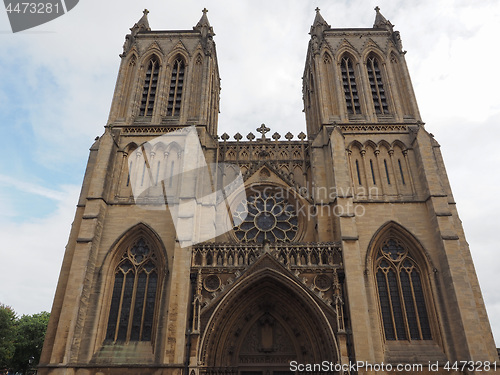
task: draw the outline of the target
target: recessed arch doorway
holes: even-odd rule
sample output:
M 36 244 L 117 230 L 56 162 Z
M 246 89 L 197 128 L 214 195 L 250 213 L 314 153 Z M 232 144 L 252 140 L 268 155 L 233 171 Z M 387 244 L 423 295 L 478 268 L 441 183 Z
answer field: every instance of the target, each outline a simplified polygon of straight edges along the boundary
M 279 270 L 266 267 L 252 273 L 238 282 L 213 306 L 202 313 L 201 318 L 203 329 L 199 362 L 204 373 L 223 373 L 245 375 L 284 375 L 290 373 L 290 362 L 306 363 L 337 362 L 339 357 L 334 331 L 334 311 L 317 298 L 295 277 Z

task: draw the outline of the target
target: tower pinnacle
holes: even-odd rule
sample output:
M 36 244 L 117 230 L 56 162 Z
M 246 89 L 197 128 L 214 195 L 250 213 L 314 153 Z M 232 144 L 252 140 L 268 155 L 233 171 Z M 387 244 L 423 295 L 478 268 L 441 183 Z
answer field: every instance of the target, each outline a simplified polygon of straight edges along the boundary
M 203 15 L 202 16 L 198 22 L 193 28 L 194 30 L 198 30 L 203 34 L 201 35 L 205 38 L 208 36 L 214 36 L 215 34 L 212 27 L 211 26 L 207 16 L 208 11 L 205 7 L 202 11 Z
M 138 22 L 133 25 L 130 29 L 131 33 L 126 35 L 125 40 L 123 47 L 123 53 L 119 57 L 124 57 L 130 49 L 134 43 L 136 34 L 142 31 L 151 31 L 148 20 L 147 16 L 149 12 L 146 8 L 145 10 L 144 8 L 143 15 Z
M 311 27 L 310 34 L 311 36 L 315 36 L 320 40 L 322 39 L 322 35 L 324 30 L 331 28 L 331 27 L 324 19 L 321 15 L 319 7 L 315 8 L 316 14 L 315 18 Z
M 206 27 L 210 28 L 211 26 L 208 19 L 207 15 L 208 11 L 205 7 L 202 11 L 203 14 L 199 21 L 195 27 L 196 28 Z
M 374 9 L 376 11 L 376 15 L 374 23 L 373 28 L 379 28 L 386 29 L 392 32 L 393 30 L 393 26 L 390 21 L 389 21 L 380 13 L 380 9 L 377 5 Z
M 140 31 L 145 31 L 143 30 L 149 31 L 151 30 L 149 26 L 149 24 L 147 16 L 149 12 L 148 9 L 144 9 L 143 14 L 143 15 L 137 23 L 130 29 L 134 34 L 134 32 L 136 33 Z

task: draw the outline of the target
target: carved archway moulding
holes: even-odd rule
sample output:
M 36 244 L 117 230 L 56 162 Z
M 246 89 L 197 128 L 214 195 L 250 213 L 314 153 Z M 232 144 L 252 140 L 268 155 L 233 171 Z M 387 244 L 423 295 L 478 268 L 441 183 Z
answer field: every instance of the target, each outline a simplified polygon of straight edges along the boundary
M 201 313 L 202 327 L 202 336 L 200 344 L 199 364 L 204 367 L 240 367 L 250 363 L 254 365 L 262 363 L 288 366 L 291 360 L 318 363 L 325 360 L 336 362 L 339 357 L 337 344 L 334 333 L 335 318 L 331 307 L 327 306 L 304 287 L 286 268 L 266 253 L 225 293 L 221 296 L 219 302 Z

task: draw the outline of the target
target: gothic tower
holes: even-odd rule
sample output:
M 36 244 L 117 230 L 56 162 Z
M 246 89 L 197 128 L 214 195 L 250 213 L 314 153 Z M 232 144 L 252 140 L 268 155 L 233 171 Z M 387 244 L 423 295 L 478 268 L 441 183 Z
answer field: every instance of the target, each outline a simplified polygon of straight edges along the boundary
M 193 30 L 179 31 L 150 31 L 146 9 L 144 15 L 131 29 L 131 33 L 126 36 L 121 56 L 121 63 L 108 123 L 108 126 L 124 128 L 136 125 L 145 125 L 152 124 L 168 126 L 183 126 L 190 125 L 203 126 L 208 133 L 214 137 L 217 133 L 217 123 L 220 85 L 217 61 L 213 39 L 214 33 L 204 9 L 203 15 Z
M 474 268 L 445 169 L 438 142 L 426 130 L 421 120 L 406 63 L 400 35 L 377 9 L 373 28 L 331 29 L 318 10 L 310 32 L 311 36 L 303 78 L 303 92 L 308 136 L 310 140 L 313 190 L 317 207 L 328 211 L 326 217 L 318 215 L 318 239 L 339 241 L 342 247 L 353 350 L 356 360 L 378 363 L 424 361 L 495 360 L 497 355 Z
M 307 134 L 274 134 L 263 124 L 255 130 L 262 135 L 216 135 L 220 85 L 213 33 L 205 11 L 193 30 L 151 31 L 146 12 L 126 37 L 112 105 L 104 134 L 93 144 L 57 288 L 39 370 L 40 374 L 100 375 L 105 374 L 181 374 L 282 375 L 292 373 L 299 365 L 329 363 L 342 366 L 311 370 L 335 373 L 373 373 L 369 369 L 348 367 L 355 362 L 423 365 L 421 373 L 430 373 L 428 361 L 441 363 L 437 373 L 446 374 L 445 361 L 494 361 L 498 359 L 473 264 L 454 201 L 437 141 L 427 132 L 421 120 L 398 31 L 377 10 L 373 28 L 332 29 L 316 9 L 302 82 Z
M 213 30 L 204 11 L 200 20 L 192 30 L 166 31 L 151 31 L 145 9 L 143 16 L 131 29 L 125 40 L 117 82 L 109 117 L 104 134 L 92 145 L 79 201 L 61 271 L 41 361 L 40 373 L 97 373 L 138 374 L 137 368 L 144 368 L 141 373 L 152 373 L 150 368 L 184 368 L 186 349 L 187 313 L 190 307 L 189 251 L 180 248 L 172 217 L 165 207 L 166 199 L 159 203 L 153 188 L 135 201 L 132 190 L 143 185 L 144 179 L 155 179 L 170 197 L 174 189 L 178 201 L 189 200 L 189 193 L 175 178 L 185 158 L 181 143 L 147 143 L 159 136 L 195 126 L 206 161 L 215 162 L 217 146 L 216 139 L 220 84 Z

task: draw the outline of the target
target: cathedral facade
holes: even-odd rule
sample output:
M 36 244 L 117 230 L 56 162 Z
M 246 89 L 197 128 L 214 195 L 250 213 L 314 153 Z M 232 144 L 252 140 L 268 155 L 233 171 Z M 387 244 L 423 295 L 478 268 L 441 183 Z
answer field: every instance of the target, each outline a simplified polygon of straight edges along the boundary
M 99 375 L 104 374 L 182 374 L 281 375 L 303 370 L 344 374 L 386 373 L 378 365 L 409 364 L 399 373 L 451 373 L 445 366 L 456 361 L 492 362 L 491 373 L 498 357 L 473 263 L 446 173 L 438 142 L 427 132 L 420 117 L 399 34 L 377 9 L 373 28 L 332 29 L 316 9 L 302 80 L 307 133 L 274 135 L 264 124 L 248 135 L 217 135 L 220 82 L 213 30 L 205 12 L 193 30 L 151 31 L 146 12 L 126 37 L 109 118 L 103 135 L 93 143 L 64 259 L 39 368 L 39 374 Z M 201 155 L 211 173 L 185 173 Z M 240 183 L 239 194 L 233 195 L 226 187 L 235 181 Z M 198 144 L 195 148 L 185 146 L 194 134 Z M 474 373 L 460 369 L 454 373 Z M 228 229 L 219 228 L 222 220 Z

